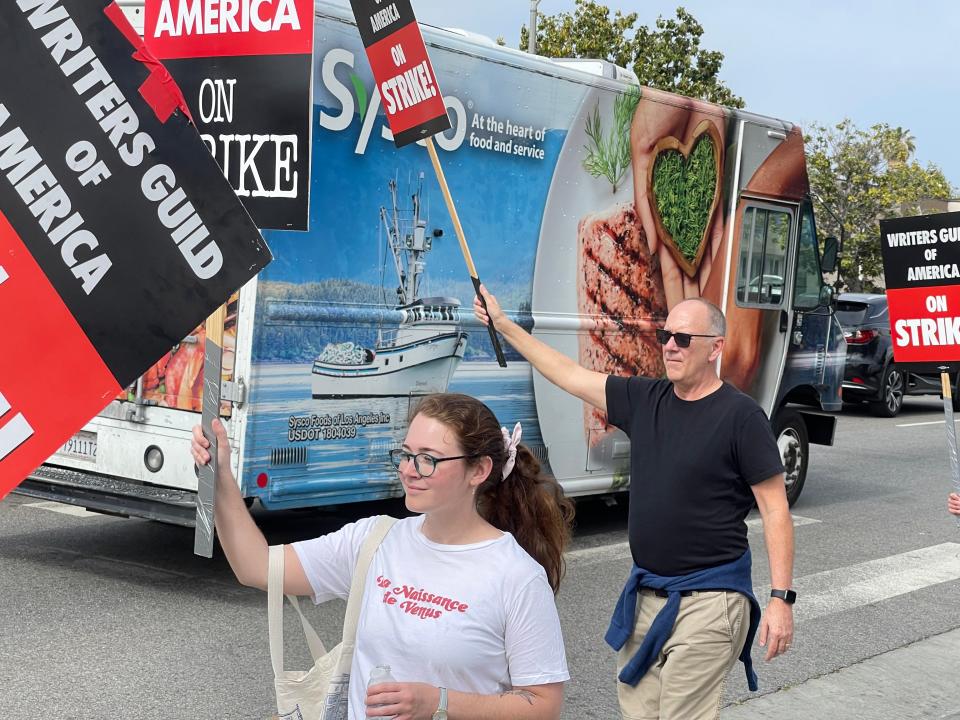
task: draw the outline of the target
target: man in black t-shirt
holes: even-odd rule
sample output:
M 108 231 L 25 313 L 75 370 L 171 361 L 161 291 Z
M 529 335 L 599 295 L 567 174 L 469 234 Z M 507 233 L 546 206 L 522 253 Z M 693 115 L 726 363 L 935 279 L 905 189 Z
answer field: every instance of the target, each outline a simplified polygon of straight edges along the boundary
M 631 481 L 628 531 L 634 566 L 606 638 L 619 651 L 618 691 L 623 719 L 697 720 L 718 717 L 725 677 L 738 657 L 744 662 L 751 689 L 756 689 L 749 648 L 759 622 L 759 644 L 767 646 L 766 661 L 787 651 L 793 636 L 792 602 L 793 527 L 785 492 L 782 460 L 769 423 L 761 408 L 750 398 L 719 378 L 717 368 L 726 330 L 722 312 L 710 302 L 695 297 L 673 307 L 657 337 L 662 346 L 667 379 L 609 376 L 587 369 L 532 336 L 504 315 L 495 298 L 482 287 L 486 310 L 475 300 L 474 311 L 480 322 L 491 323 L 547 380 L 604 412 L 611 424 L 623 430 L 631 440 Z M 761 619 L 750 581 L 750 558 L 745 519 L 755 501 L 762 519 L 774 592 Z

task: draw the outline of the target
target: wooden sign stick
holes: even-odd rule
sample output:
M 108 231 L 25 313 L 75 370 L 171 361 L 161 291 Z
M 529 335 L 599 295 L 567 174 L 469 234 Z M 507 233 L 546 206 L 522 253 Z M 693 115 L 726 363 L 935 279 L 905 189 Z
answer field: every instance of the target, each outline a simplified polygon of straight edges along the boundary
M 204 435 L 210 443 L 209 450 L 211 457 L 209 462 L 199 468 L 196 507 L 195 542 L 194 553 L 211 559 L 214 540 L 214 496 L 217 473 L 217 439 L 212 427 L 213 420 L 219 418 L 220 413 L 223 339 L 226 311 L 226 305 L 221 305 L 205 322 L 205 337 L 201 426 Z
M 947 372 L 941 372 L 941 381 L 947 439 L 948 443 L 954 491 L 960 493 L 960 462 L 958 462 L 958 451 L 952 399 L 952 390 L 950 377 Z M 960 516 L 956 522 L 960 527 Z
M 466 241 L 464 232 L 455 207 L 431 136 L 425 139 L 427 149 L 441 188 L 448 211 L 452 219 L 459 242 L 461 250 L 474 286 L 476 295 L 486 310 L 486 304 L 480 292 L 481 282 L 479 278 Z M 500 367 L 507 367 L 498 336 L 491 321 L 487 326 L 489 336 L 493 345 L 497 360 Z

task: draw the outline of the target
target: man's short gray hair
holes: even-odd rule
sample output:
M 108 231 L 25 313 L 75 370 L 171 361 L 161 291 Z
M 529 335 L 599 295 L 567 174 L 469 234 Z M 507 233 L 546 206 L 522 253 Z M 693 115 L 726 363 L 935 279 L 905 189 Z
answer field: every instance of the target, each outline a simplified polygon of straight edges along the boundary
M 725 336 L 726 332 L 726 319 L 721 309 L 713 303 L 701 297 L 686 298 L 686 301 L 696 302 L 706 307 L 708 312 L 708 321 L 709 325 L 707 331 L 711 334 L 718 336 Z

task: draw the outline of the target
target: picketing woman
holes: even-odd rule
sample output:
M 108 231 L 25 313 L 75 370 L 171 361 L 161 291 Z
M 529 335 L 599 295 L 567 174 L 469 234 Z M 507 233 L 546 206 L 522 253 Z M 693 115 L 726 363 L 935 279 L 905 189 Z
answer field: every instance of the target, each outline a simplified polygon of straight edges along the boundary
M 541 472 L 539 461 L 521 441 L 521 425 L 508 432 L 485 404 L 465 394 L 428 395 L 414 408 L 403 445 L 389 453 L 405 493 L 406 508 L 416 515 L 399 520 L 388 532 L 369 565 L 349 686 L 348 717 L 353 720 L 371 717 L 394 717 L 400 720 L 544 720 L 560 718 L 564 683 L 569 677 L 555 598 L 563 572 L 563 552 L 570 535 L 573 507 L 556 481 Z M 362 543 L 378 518 L 370 517 L 347 525 L 334 533 L 285 546 L 284 593 L 311 596 L 317 602 L 348 597 L 353 569 Z M 229 446 L 223 425 L 214 421 L 219 448 L 214 520 L 223 551 L 241 584 L 267 589 L 268 543 L 248 512 L 230 467 Z M 197 464 L 209 462 L 208 442 L 196 427 L 191 451 Z M 372 668 L 388 664 L 395 681 L 365 686 Z

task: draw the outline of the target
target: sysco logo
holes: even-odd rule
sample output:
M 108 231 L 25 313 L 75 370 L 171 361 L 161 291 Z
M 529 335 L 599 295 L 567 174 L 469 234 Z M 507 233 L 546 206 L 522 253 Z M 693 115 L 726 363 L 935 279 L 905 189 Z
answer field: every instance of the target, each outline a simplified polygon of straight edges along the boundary
M 355 63 L 355 54 L 339 47 L 327 52 L 323 59 L 321 70 L 321 77 L 324 86 L 340 104 L 340 112 L 334 115 L 321 110 L 319 122 L 321 127 L 335 132 L 345 130 L 350 126 L 355 113 L 359 113 L 362 120 L 361 131 L 355 147 L 355 154 L 364 154 L 370 137 L 376 123 L 381 102 L 381 91 L 375 86 L 368 103 L 367 90 L 353 70 Z M 434 140 L 441 149 L 451 151 L 458 149 L 465 139 L 468 124 L 464 104 L 456 97 L 448 95 L 443 98 L 452 126 L 448 131 L 435 135 Z M 335 76 L 338 65 L 345 65 L 351 70 L 349 75 L 352 87 L 347 86 Z M 380 135 L 385 141 L 393 142 L 393 136 L 384 116 L 380 123 Z M 418 144 L 425 145 L 421 139 Z

